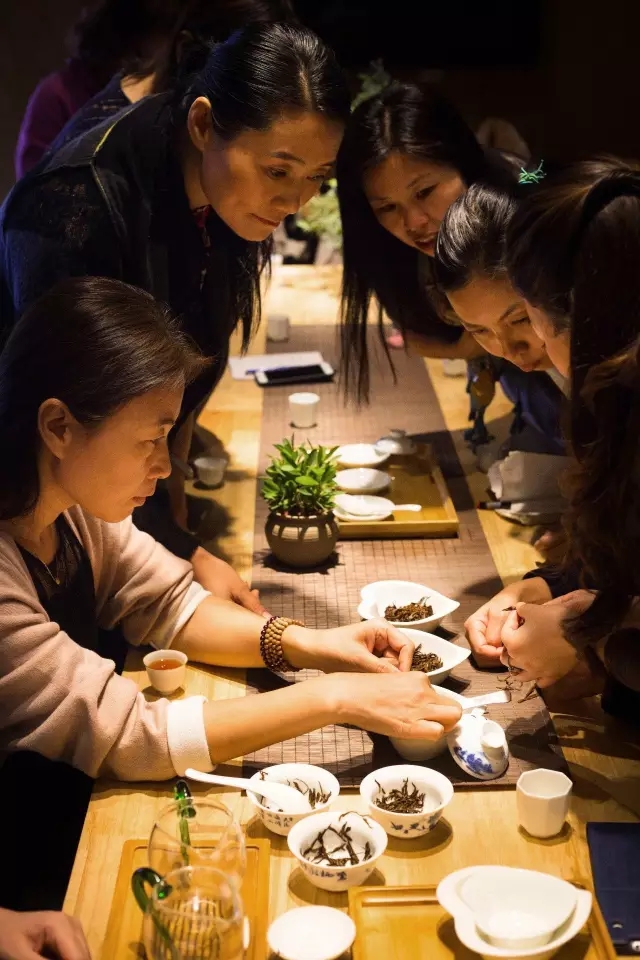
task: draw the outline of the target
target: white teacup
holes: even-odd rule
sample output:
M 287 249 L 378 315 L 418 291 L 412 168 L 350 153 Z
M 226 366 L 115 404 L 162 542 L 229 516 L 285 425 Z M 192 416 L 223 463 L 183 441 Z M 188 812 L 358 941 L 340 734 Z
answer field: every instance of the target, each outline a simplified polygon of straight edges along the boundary
M 184 686 L 186 670 L 187 655 L 181 651 L 169 649 L 165 650 L 156 650 L 146 655 L 143 659 L 149 681 L 154 688 L 160 693 L 169 695 Z M 167 662 L 176 664 L 168 668 Z
M 573 782 L 562 772 L 544 769 L 523 772 L 517 783 L 516 794 L 519 823 L 527 833 L 536 838 L 547 838 L 557 835 L 562 829 L 568 813 Z
M 204 485 L 208 487 L 216 487 L 222 484 L 228 461 L 225 457 L 220 457 L 208 455 L 204 455 L 194 460 L 194 465 L 197 472 L 198 480 Z
M 290 422 L 294 427 L 301 428 L 308 428 L 316 425 L 320 398 L 317 394 L 310 392 L 300 392 L 289 395 L 289 406 Z

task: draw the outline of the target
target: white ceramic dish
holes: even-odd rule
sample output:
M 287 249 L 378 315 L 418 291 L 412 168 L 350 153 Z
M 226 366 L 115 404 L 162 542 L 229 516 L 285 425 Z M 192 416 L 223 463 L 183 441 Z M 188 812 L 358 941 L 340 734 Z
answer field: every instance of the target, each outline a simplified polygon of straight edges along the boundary
M 585 924 L 591 911 L 592 897 L 588 891 L 578 890 L 566 882 L 550 875 L 538 872 L 498 866 L 476 866 L 457 871 L 445 878 L 439 885 L 436 892 L 439 902 L 454 918 L 456 933 L 464 946 L 482 956 L 507 960 L 530 957 L 545 960 L 576 935 Z M 535 945 L 513 945 L 513 939 L 505 936 L 505 930 L 497 931 L 497 940 L 511 945 L 497 946 L 479 927 L 487 925 L 487 919 L 506 906 L 521 911 L 535 910 L 536 934 L 528 936 L 529 944 L 535 939 L 546 941 Z
M 170 648 L 166 650 L 156 650 L 146 655 L 143 659 L 149 681 L 155 690 L 164 695 L 171 695 L 184 686 L 186 670 L 186 665 L 188 661 L 187 655 L 181 651 L 171 650 Z M 169 660 L 179 662 L 179 666 L 169 669 L 154 669 L 154 663 L 160 660 Z
M 396 504 L 387 498 L 368 495 L 356 495 L 344 493 L 336 495 L 334 513 L 340 519 L 347 521 L 381 521 L 397 512 L 420 512 L 421 506 L 417 504 Z
M 423 835 L 433 829 L 439 820 L 443 811 L 453 796 L 453 787 L 450 781 L 440 773 L 429 769 L 408 764 L 398 764 L 379 769 L 366 776 L 360 786 L 360 794 L 367 805 L 370 814 L 385 830 L 389 836 L 404 838 L 414 838 Z M 410 790 L 414 784 L 419 791 L 425 793 L 424 810 L 420 813 L 405 814 L 386 811 L 382 809 L 374 802 L 381 788 L 387 791 L 394 789 L 401 789 L 406 779 Z
M 414 642 L 416 649 L 424 653 L 435 653 L 442 661 L 443 667 L 425 673 L 432 683 L 439 683 L 446 679 L 454 669 L 470 657 L 470 649 L 455 644 L 434 634 L 426 633 L 421 630 L 398 624 L 399 629 Z
M 336 452 L 336 459 L 339 465 L 343 467 L 368 467 L 375 468 L 386 462 L 391 454 L 383 452 L 378 452 L 374 444 L 360 443 L 356 444 L 341 445 Z
M 370 468 L 356 468 L 338 471 L 336 478 L 336 482 L 339 487 L 346 492 L 354 494 L 374 494 L 386 489 L 390 486 L 391 478 L 386 472 Z
M 380 824 L 368 816 L 364 817 L 354 812 L 341 813 L 323 812 L 306 817 L 292 827 L 287 838 L 290 851 L 299 862 L 303 873 L 311 883 L 320 888 L 335 892 L 342 892 L 351 887 L 363 884 L 373 871 L 378 860 L 385 851 L 387 844 L 387 834 Z M 337 830 L 342 829 L 345 824 L 349 825 L 353 849 L 360 858 L 363 854 L 366 844 L 370 844 L 371 854 L 370 858 L 354 865 L 334 866 L 316 864 L 304 857 L 302 852 L 312 844 L 319 832 L 332 825 Z M 336 845 L 340 842 L 335 838 Z
M 433 609 L 433 615 L 409 624 L 391 621 L 395 626 L 412 628 L 427 631 L 440 625 L 445 617 L 450 615 L 460 607 L 459 602 L 448 598 L 426 585 L 407 581 L 388 580 L 375 582 L 365 586 L 361 591 L 362 604 L 357 610 L 365 620 L 382 616 L 389 605 L 403 606 L 426 598 Z
M 285 763 L 264 768 L 263 773 L 267 779 L 280 783 L 286 783 L 296 780 L 302 781 L 312 788 L 316 789 L 320 788 L 326 793 L 330 794 L 330 799 L 323 804 L 319 804 L 308 812 L 298 813 L 290 813 L 278 810 L 275 805 L 268 802 L 262 803 L 253 793 L 247 793 L 247 797 L 254 807 L 258 816 L 270 831 L 281 836 L 287 836 L 292 827 L 304 818 L 322 811 L 328 810 L 340 793 L 339 782 L 333 774 L 321 767 L 303 763 Z M 260 780 L 260 773 L 256 773 L 249 779 L 253 781 Z
M 267 932 L 267 939 L 270 950 L 281 960 L 336 960 L 348 951 L 355 939 L 356 929 L 352 919 L 346 914 L 332 907 L 314 905 L 294 908 L 283 914 L 272 923 Z

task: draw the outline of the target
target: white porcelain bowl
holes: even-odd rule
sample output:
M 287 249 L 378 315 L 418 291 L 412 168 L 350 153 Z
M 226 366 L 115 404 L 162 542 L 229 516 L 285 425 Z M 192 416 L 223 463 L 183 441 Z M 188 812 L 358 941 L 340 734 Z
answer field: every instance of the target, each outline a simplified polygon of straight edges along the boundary
M 356 444 L 341 445 L 336 452 L 336 459 L 339 465 L 343 467 L 377 467 L 386 462 L 389 458 L 390 454 L 383 451 L 377 451 L 374 444 L 360 443 Z
M 444 879 L 437 888 L 437 897 L 442 906 L 454 917 L 456 933 L 464 945 L 483 956 L 502 958 L 548 957 L 579 932 L 588 918 L 592 902 L 591 893 L 577 889 L 565 881 L 545 873 L 501 866 L 477 866 L 457 871 Z
M 391 478 L 387 472 L 369 468 L 342 469 L 337 473 L 336 480 L 337 485 L 346 492 L 354 494 L 374 494 L 388 488 L 391 482 Z
M 342 892 L 351 887 L 363 884 L 372 872 L 387 846 L 387 834 L 380 824 L 371 818 L 362 816 L 353 812 L 339 814 L 335 812 L 324 812 L 305 817 L 290 830 L 287 840 L 290 851 L 299 862 L 302 870 L 311 883 L 322 889 L 335 892 Z M 370 858 L 354 865 L 332 866 L 314 863 L 303 854 L 315 840 L 319 832 L 330 826 L 339 831 L 347 823 L 354 850 L 360 858 L 363 854 L 367 843 L 372 853 Z
M 436 740 L 399 738 L 391 737 L 389 739 L 394 748 L 402 758 L 411 762 L 423 762 L 431 759 L 445 752 L 448 747 L 448 739 L 446 733 Z M 466 698 L 450 690 L 434 685 L 433 689 L 440 695 L 448 697 L 463 706 Z
M 268 801 L 262 802 L 252 792 L 247 792 L 247 797 L 256 810 L 257 815 L 271 832 L 283 836 L 287 836 L 292 827 L 303 819 L 321 811 L 327 811 L 339 795 L 340 791 L 339 782 L 333 774 L 321 767 L 303 763 L 284 763 L 263 768 L 264 778 L 274 782 L 287 784 L 297 780 L 314 789 L 322 788 L 323 792 L 331 794 L 329 800 L 308 812 L 298 813 L 289 813 L 277 810 L 276 805 Z M 253 782 L 262 780 L 260 773 L 256 773 L 250 778 Z
M 439 683 L 446 679 L 454 669 L 470 657 L 470 649 L 463 647 L 434 634 L 426 633 L 418 629 L 397 625 L 401 632 L 413 640 L 416 649 L 424 653 L 434 653 L 442 660 L 443 666 L 437 669 L 425 672 L 432 683 Z
M 445 617 L 456 611 L 460 606 L 459 602 L 446 597 L 426 585 L 407 581 L 388 580 L 375 582 L 367 585 L 361 590 L 362 605 L 357 609 L 363 619 L 373 619 L 384 616 L 384 612 L 389 605 L 403 606 L 426 598 L 433 609 L 433 614 L 429 617 L 409 623 L 390 621 L 397 627 L 410 627 L 415 629 L 428 631 L 440 625 Z
M 368 806 L 370 815 L 383 827 L 388 835 L 403 838 L 413 838 L 418 837 L 432 830 L 440 819 L 443 811 L 453 796 L 453 787 L 450 781 L 440 773 L 429 769 L 408 764 L 399 764 L 378 769 L 366 776 L 360 786 L 360 794 Z M 423 812 L 407 814 L 385 811 L 375 804 L 375 800 L 380 793 L 381 788 L 386 791 L 402 788 L 406 780 L 410 791 L 414 786 L 425 795 Z

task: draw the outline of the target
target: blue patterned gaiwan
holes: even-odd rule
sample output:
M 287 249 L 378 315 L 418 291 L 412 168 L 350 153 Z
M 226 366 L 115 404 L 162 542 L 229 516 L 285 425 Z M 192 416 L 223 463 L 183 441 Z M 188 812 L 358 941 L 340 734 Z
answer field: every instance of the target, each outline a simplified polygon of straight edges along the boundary
M 482 780 L 496 779 L 504 774 L 509 764 L 509 751 L 504 731 L 498 723 L 486 718 L 483 711 L 474 711 L 464 714 L 447 739 L 450 752 L 458 766 L 472 777 Z

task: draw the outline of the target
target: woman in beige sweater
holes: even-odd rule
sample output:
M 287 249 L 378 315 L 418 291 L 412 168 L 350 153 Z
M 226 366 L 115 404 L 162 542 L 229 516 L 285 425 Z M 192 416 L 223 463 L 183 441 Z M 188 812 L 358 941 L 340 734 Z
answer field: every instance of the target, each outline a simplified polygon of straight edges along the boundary
M 114 280 L 83 278 L 65 282 L 39 301 L 19 322 L 0 359 L 0 745 L 5 752 L 29 750 L 54 760 L 62 760 L 92 776 L 107 775 L 126 780 L 165 780 L 191 766 L 209 769 L 216 763 L 336 721 L 395 736 L 435 738 L 458 720 L 459 710 L 435 695 L 424 675 L 408 672 L 413 644 L 383 621 L 315 631 L 290 623 L 281 633 L 281 654 L 293 668 L 313 668 L 332 673 L 254 697 L 208 702 L 201 697 L 148 703 L 133 682 L 116 674 L 113 660 L 101 656 L 96 628 L 120 625 L 129 643 L 184 650 L 192 660 L 229 667 L 260 667 L 260 636 L 266 621 L 233 603 L 213 598 L 194 582 L 190 565 L 178 559 L 132 525 L 130 512 L 153 492 L 157 480 L 169 472 L 166 438 L 179 410 L 185 380 L 197 374 L 204 364 L 153 298 Z

